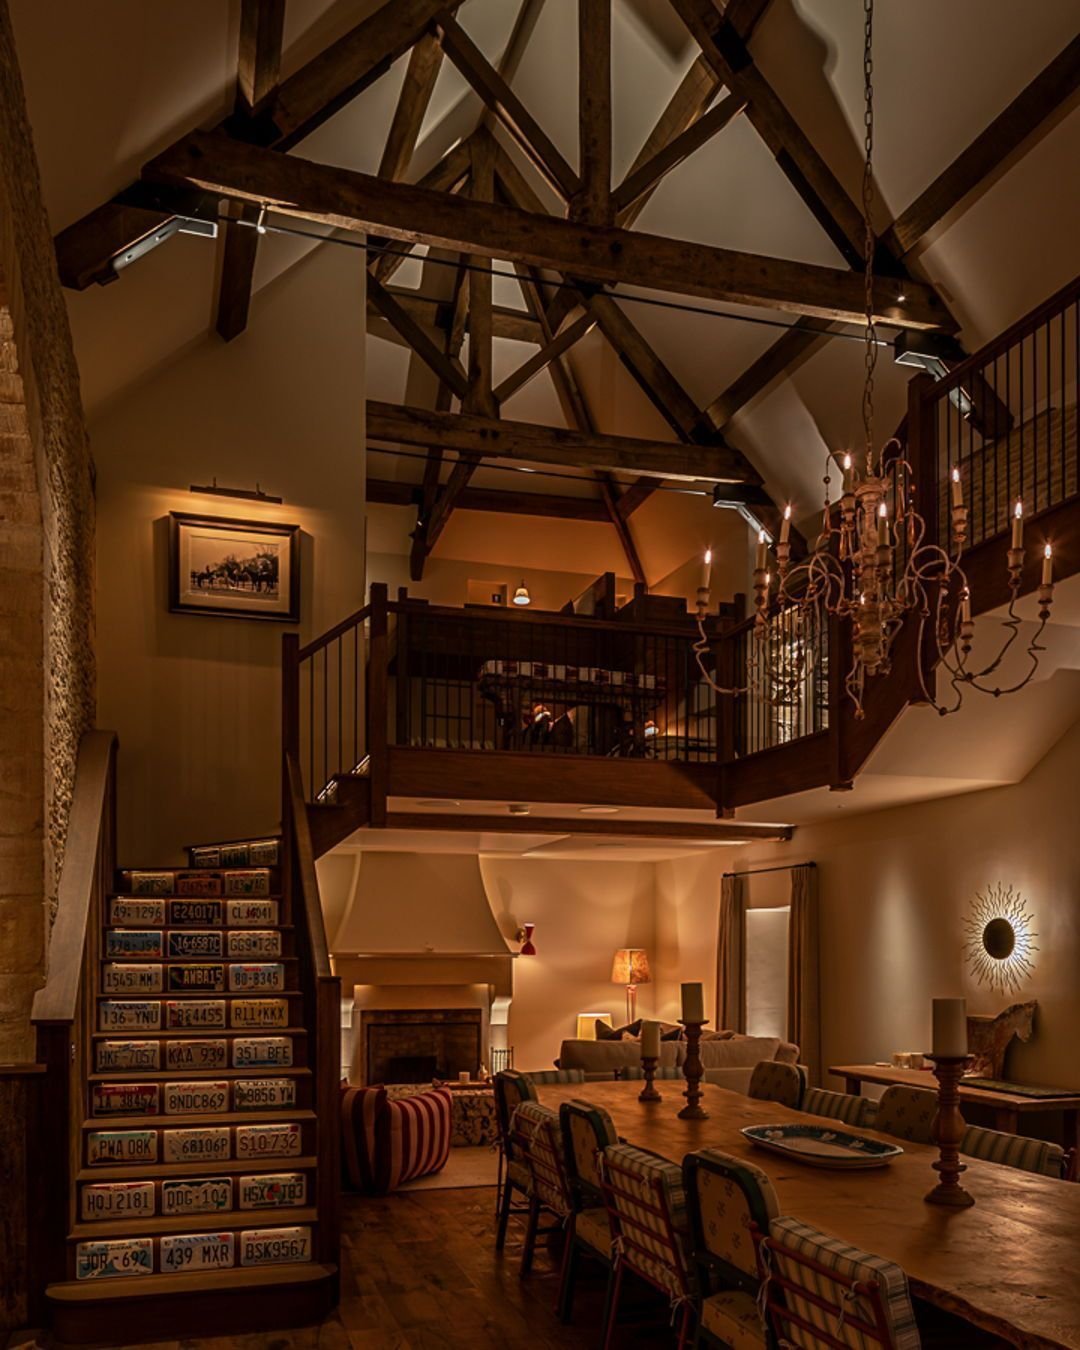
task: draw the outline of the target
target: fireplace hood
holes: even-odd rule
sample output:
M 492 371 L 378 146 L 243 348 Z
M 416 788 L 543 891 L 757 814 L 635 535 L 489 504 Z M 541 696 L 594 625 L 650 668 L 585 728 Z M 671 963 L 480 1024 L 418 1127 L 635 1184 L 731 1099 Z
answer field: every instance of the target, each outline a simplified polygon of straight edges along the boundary
M 478 857 L 466 855 L 373 852 L 364 855 L 354 877 L 351 893 L 337 931 L 330 938 L 330 949 L 335 958 L 378 955 L 499 956 L 512 955 L 494 917 L 481 874 Z

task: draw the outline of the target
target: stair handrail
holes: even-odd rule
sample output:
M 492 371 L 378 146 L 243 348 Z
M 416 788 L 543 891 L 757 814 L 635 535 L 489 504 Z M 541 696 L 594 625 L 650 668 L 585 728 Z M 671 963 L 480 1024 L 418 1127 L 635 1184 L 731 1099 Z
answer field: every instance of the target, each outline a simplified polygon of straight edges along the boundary
M 333 977 L 314 861 L 314 853 L 299 764 L 294 754 L 288 751 L 285 756 L 285 768 L 289 809 L 288 825 L 295 850 L 295 865 L 310 945 L 312 972 L 317 979 Z
M 34 1025 L 72 1023 L 78 1015 L 80 984 L 96 889 L 100 897 L 102 881 L 106 889 L 116 862 L 114 850 L 116 733 L 96 728 L 85 733 L 80 741 L 72 802 L 58 892 L 57 910 L 48 949 L 48 974 L 46 984 L 34 997 L 31 1020 Z
M 333 627 L 298 650 L 297 657 L 300 662 L 308 659 L 327 646 L 337 638 L 367 621 L 371 613 L 371 605 L 367 604 L 343 619 Z

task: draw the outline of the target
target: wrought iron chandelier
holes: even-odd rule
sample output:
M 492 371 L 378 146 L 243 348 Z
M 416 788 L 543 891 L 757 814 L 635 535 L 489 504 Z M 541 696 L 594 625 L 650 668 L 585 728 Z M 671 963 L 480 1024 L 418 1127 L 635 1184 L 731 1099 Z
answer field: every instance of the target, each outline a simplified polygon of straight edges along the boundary
M 1053 596 L 1051 545 L 1045 545 L 1036 629 L 1028 644 L 1025 673 L 1004 688 L 993 681 L 1007 655 L 1019 643 L 1022 620 L 1017 610 L 1024 562 L 1022 502 L 1015 502 L 1007 561 L 1010 598 L 1001 626 L 1006 630 L 996 654 L 987 662 L 972 660 L 975 631 L 971 592 L 961 560 L 968 533 L 968 514 L 959 467 L 951 469 L 948 542 L 941 544 L 929 540 L 926 521 L 917 508 L 914 472 L 897 438 L 877 450 L 874 437 L 874 381 L 878 344 L 874 315 L 873 147 L 874 143 L 873 0 L 864 0 L 864 171 L 862 187 L 865 295 L 865 370 L 862 400 L 863 452 L 859 458 L 844 454 L 841 492 L 836 505 L 830 499 L 832 455 L 827 458 L 821 531 L 806 559 L 791 563 L 791 505 L 786 507 L 775 548 L 763 529 L 759 532 L 753 578 L 755 622 L 747 663 L 745 688 L 721 688 L 705 661 L 710 647 L 704 624 L 709 602 L 709 553 L 697 600 L 699 639 L 693 646 L 703 678 L 719 693 L 757 697 L 778 709 L 803 707 L 821 670 L 824 636 L 831 620 L 847 625 L 852 659 L 842 678 L 857 718 L 863 718 L 867 679 L 891 674 L 896 639 L 907 623 L 918 622 L 917 640 L 912 647 L 922 697 L 942 715 L 958 711 L 969 688 L 997 696 L 1021 690 L 1036 674 Z M 938 698 L 935 670 L 940 663 L 952 689 L 944 701 Z

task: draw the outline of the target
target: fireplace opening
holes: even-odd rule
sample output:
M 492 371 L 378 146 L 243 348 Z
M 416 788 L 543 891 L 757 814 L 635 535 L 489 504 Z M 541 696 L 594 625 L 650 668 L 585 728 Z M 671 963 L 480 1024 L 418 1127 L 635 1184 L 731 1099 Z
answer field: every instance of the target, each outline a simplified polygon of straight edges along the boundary
M 474 1078 L 479 1072 L 482 1050 L 483 1016 L 479 1008 L 453 1008 L 445 1009 L 363 1010 L 362 1017 L 364 1064 L 364 1080 L 367 1084 L 388 1083 L 429 1083 L 434 1079 L 452 1080 L 464 1071 Z

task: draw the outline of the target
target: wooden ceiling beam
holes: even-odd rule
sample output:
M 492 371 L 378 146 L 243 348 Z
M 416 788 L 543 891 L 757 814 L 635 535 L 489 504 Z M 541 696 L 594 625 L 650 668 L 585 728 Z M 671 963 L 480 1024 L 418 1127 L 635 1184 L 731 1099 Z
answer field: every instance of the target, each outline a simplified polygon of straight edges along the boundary
M 657 477 L 695 481 L 754 481 L 753 472 L 739 453 L 725 446 L 696 446 L 595 433 L 585 434 L 571 430 L 465 414 L 441 413 L 368 399 L 368 441 L 422 447 L 438 445 L 461 454 L 548 464 L 561 468 L 579 467 L 653 475 Z
M 568 204 L 571 218 L 609 226 L 614 223 L 614 206 L 611 190 L 612 148 L 611 0 L 578 0 L 578 84 L 580 189 Z
M 886 236 L 899 256 L 909 255 L 943 219 L 971 194 L 986 186 L 998 177 L 1011 156 L 1041 124 L 1070 99 L 1075 101 L 1080 85 L 1080 39 L 1074 38 L 966 148 L 894 222 Z
M 652 494 L 657 485 L 656 479 L 640 478 L 621 493 L 617 505 L 619 513 L 624 519 L 628 519 Z
M 500 404 L 509 399 L 539 374 L 554 364 L 560 364 L 559 359 L 576 343 L 596 326 L 597 319 L 591 314 L 585 314 L 566 326 L 537 352 L 508 375 L 494 391 L 495 401 Z
M 429 32 L 421 36 L 412 50 L 377 172 L 380 178 L 395 181 L 404 177 L 411 162 L 422 125 L 443 60 L 442 48 L 436 36 Z
M 719 395 L 708 406 L 707 413 L 714 425 L 722 430 L 740 410 L 747 405 L 781 376 L 789 374 L 829 336 L 818 321 L 800 318 L 793 324 Z M 840 330 L 841 325 L 828 325 L 830 329 Z
M 262 146 L 279 150 L 291 149 L 375 80 L 425 33 L 435 15 L 446 7 L 448 0 L 388 0 L 376 11 L 278 85 L 274 98 L 251 119 L 232 115 L 218 124 L 215 130 L 258 141 Z M 62 284 L 75 289 L 113 280 L 112 259 L 171 218 L 169 211 L 135 211 L 114 198 L 58 233 L 55 243 Z M 449 0 L 450 10 L 455 10 L 462 0 Z
M 434 192 L 455 193 L 467 183 L 471 167 L 469 143 L 464 141 L 452 147 L 415 185 Z M 403 242 L 399 239 L 375 236 L 368 239 L 368 267 L 372 275 L 385 284 L 409 257 L 414 241 Z
M 726 0 L 723 10 L 724 19 L 734 28 L 744 42 L 748 42 L 772 0 Z
M 618 489 L 610 475 L 600 472 L 596 475 L 601 494 L 602 502 L 608 517 L 617 534 L 635 583 L 646 590 L 648 589 L 647 577 L 643 566 L 627 519 L 618 509 L 619 496 Z
M 266 204 L 275 212 L 356 232 L 429 243 L 486 258 L 509 258 L 601 283 L 619 284 L 629 278 L 644 288 L 859 322 L 863 312 L 863 279 L 853 273 L 631 231 L 543 217 L 502 204 L 451 196 L 242 144 L 220 135 L 196 132 L 145 166 L 146 180 L 179 187 L 193 187 L 231 199 Z M 875 313 L 877 321 L 900 327 L 950 329 L 953 323 L 931 287 L 907 280 L 877 279 Z
M 459 363 L 443 352 L 431 336 L 375 277 L 368 275 L 367 290 L 369 300 L 402 336 L 410 347 L 449 390 L 459 398 L 464 398 L 468 390 L 468 380 Z
M 716 842 L 787 841 L 793 837 L 794 827 L 782 825 L 760 825 L 721 820 L 707 824 L 697 822 L 625 820 L 555 816 L 504 817 L 480 814 L 456 815 L 445 812 L 417 812 L 391 812 L 387 814 L 386 828 L 416 831 L 423 830 L 632 837 L 646 847 L 651 842 L 676 842 L 681 841 Z
M 544 517 L 593 523 L 609 524 L 609 517 L 603 502 L 592 498 L 483 488 L 469 486 L 460 493 L 456 509 L 483 512 Z M 422 488 L 418 485 L 368 477 L 367 482 L 367 501 L 374 503 L 416 508 L 420 503 Z

